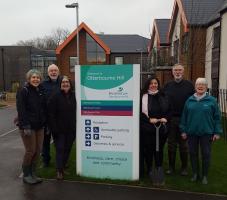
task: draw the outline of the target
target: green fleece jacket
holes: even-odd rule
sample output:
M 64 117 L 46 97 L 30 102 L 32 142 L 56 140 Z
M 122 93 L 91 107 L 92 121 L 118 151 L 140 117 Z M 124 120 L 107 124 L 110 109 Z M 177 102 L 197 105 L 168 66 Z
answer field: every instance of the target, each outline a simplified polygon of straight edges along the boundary
M 184 106 L 183 112 L 181 117 L 180 128 L 181 132 L 190 135 L 195 135 L 199 136 L 211 134 L 219 134 L 219 136 L 222 132 L 221 123 L 221 116 L 219 107 L 215 98 L 211 96 L 207 95 L 198 101 L 197 100 L 193 94 L 191 97 L 189 97 Z

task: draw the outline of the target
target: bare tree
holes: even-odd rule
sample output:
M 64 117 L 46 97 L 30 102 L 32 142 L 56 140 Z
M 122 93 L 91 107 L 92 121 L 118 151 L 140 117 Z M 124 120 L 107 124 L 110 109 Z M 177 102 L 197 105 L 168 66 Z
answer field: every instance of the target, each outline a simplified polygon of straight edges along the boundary
M 51 35 L 53 40 L 57 46 L 61 44 L 68 36 L 70 33 L 71 32 L 67 29 L 65 29 L 63 28 L 59 27 L 57 28 L 53 30 L 52 29 L 52 33 Z
M 57 48 L 57 46 L 58 46 L 67 38 L 70 33 L 70 32 L 68 29 L 59 27 L 52 30 L 50 35 L 47 35 L 43 37 L 37 37 L 32 39 L 26 40 L 21 40 L 16 43 L 16 45 L 21 46 L 32 46 L 40 49 L 53 50 Z

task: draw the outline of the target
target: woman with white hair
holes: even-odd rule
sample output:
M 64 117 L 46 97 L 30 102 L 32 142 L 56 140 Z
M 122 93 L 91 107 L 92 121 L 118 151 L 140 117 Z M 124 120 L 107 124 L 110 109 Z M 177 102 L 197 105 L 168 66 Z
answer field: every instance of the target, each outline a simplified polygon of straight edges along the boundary
M 27 72 L 26 77 L 27 81 L 26 85 L 17 93 L 16 105 L 17 103 L 18 121 L 19 131 L 21 135 L 25 149 L 25 153 L 22 166 L 23 170 L 23 182 L 29 184 L 33 184 L 40 183 L 42 180 L 34 175 L 36 162 L 39 157 L 41 150 L 43 141 L 44 133 L 44 126 L 46 118 L 45 115 L 46 106 L 45 105 L 45 97 L 43 88 L 40 86 L 41 80 L 41 74 L 37 69 L 32 69 Z
M 191 164 L 193 175 L 191 179 L 192 183 L 200 179 L 199 167 L 199 148 L 201 149 L 202 167 L 202 184 L 207 184 L 208 182 L 207 178 L 208 174 L 208 169 L 210 164 L 211 152 L 211 145 L 212 141 L 218 140 L 222 132 L 221 123 L 221 116 L 219 107 L 215 98 L 207 94 L 207 82 L 205 78 L 198 78 L 195 84 L 195 88 L 196 92 L 186 101 L 182 115 L 181 119 L 180 128 L 182 132 L 181 136 L 184 139 L 188 139 L 189 149 L 190 154 Z

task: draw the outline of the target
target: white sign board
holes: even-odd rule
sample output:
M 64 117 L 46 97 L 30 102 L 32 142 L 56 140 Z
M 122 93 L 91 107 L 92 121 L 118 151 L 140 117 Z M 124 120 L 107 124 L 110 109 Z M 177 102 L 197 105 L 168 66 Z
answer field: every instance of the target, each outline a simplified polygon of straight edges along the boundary
M 88 177 L 131 180 L 135 180 L 139 179 L 139 102 L 140 74 L 139 65 L 97 65 L 87 66 L 77 66 L 75 70 L 77 109 L 77 174 Z

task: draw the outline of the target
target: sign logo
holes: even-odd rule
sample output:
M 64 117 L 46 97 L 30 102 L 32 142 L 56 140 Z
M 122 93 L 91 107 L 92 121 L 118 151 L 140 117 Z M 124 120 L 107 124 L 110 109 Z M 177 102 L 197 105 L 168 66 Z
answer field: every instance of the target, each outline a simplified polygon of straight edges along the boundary
M 119 87 L 118 89 L 118 93 L 119 92 L 123 91 L 123 87 Z

